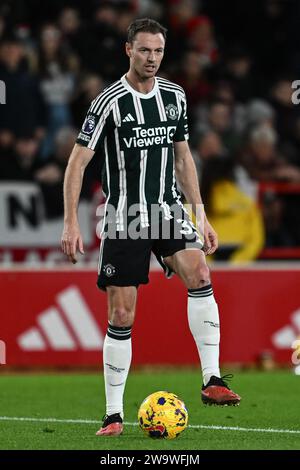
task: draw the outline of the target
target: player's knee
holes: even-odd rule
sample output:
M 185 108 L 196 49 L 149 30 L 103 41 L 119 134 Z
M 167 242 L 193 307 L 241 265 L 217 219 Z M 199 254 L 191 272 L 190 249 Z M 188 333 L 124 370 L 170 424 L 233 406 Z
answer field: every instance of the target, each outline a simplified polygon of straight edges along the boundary
M 110 320 L 113 326 L 121 327 L 132 326 L 134 318 L 134 312 L 128 309 L 123 307 L 118 307 L 120 308 L 115 308 L 112 313 L 112 317 Z
M 195 289 L 203 287 L 209 284 L 210 284 L 210 273 L 208 267 L 204 265 L 190 273 L 186 278 L 186 285 L 188 289 Z

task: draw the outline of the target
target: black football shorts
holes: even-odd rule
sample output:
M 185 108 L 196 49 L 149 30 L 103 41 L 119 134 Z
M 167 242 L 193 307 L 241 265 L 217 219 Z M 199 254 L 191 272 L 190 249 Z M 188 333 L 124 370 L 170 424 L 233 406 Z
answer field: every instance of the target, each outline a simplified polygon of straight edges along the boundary
M 168 278 L 174 273 L 164 264 L 164 258 L 170 256 L 179 251 L 186 249 L 202 249 L 203 245 L 194 226 L 186 212 L 182 211 L 181 216 L 173 218 L 169 220 L 162 219 L 157 227 L 150 226 L 140 230 L 141 238 L 133 239 L 119 232 L 117 237 L 110 238 L 108 234 L 104 233 L 101 240 L 98 268 L 98 280 L 97 284 L 100 289 L 105 290 L 107 286 L 138 286 L 149 282 L 148 278 L 151 254 L 153 252 Z

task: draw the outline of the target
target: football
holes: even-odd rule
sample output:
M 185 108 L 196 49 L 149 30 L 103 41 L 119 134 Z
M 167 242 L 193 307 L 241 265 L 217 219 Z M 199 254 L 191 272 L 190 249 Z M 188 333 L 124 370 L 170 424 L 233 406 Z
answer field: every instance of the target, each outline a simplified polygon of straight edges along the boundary
M 176 438 L 187 427 L 188 419 L 188 413 L 184 403 L 179 397 L 172 393 L 165 391 L 158 391 L 148 396 L 142 403 L 138 412 L 138 419 L 140 427 L 146 435 L 153 438 L 170 439 Z

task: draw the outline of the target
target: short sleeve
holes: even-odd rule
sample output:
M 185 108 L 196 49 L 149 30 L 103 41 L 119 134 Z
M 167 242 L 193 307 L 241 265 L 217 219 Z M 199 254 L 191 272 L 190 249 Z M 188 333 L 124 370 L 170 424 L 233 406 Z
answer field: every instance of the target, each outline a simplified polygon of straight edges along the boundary
M 92 103 L 87 113 L 81 129 L 77 138 L 76 142 L 81 145 L 89 148 L 96 151 L 98 147 L 102 145 L 105 137 L 107 133 L 107 122 L 110 108 L 106 106 L 106 109 L 99 109 L 97 105 L 97 98 Z M 98 112 L 101 111 L 101 114 Z
M 184 95 L 180 93 L 178 100 L 180 104 L 180 113 L 178 122 L 175 134 L 174 133 L 173 141 L 177 142 L 189 140 L 188 118 L 187 120 L 187 104 L 185 95 Z

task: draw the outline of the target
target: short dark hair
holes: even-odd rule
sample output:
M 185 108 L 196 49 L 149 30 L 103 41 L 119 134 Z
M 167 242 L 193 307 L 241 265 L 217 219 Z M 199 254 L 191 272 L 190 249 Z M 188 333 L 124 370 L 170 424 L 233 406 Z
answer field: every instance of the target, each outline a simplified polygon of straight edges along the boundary
M 143 18 L 141 19 L 137 19 L 132 22 L 129 26 L 127 30 L 128 35 L 127 37 L 127 41 L 131 44 L 134 40 L 136 35 L 140 32 L 148 32 L 153 34 L 157 34 L 161 33 L 166 41 L 167 30 L 166 28 L 161 25 L 161 24 L 154 20 L 149 18 Z

